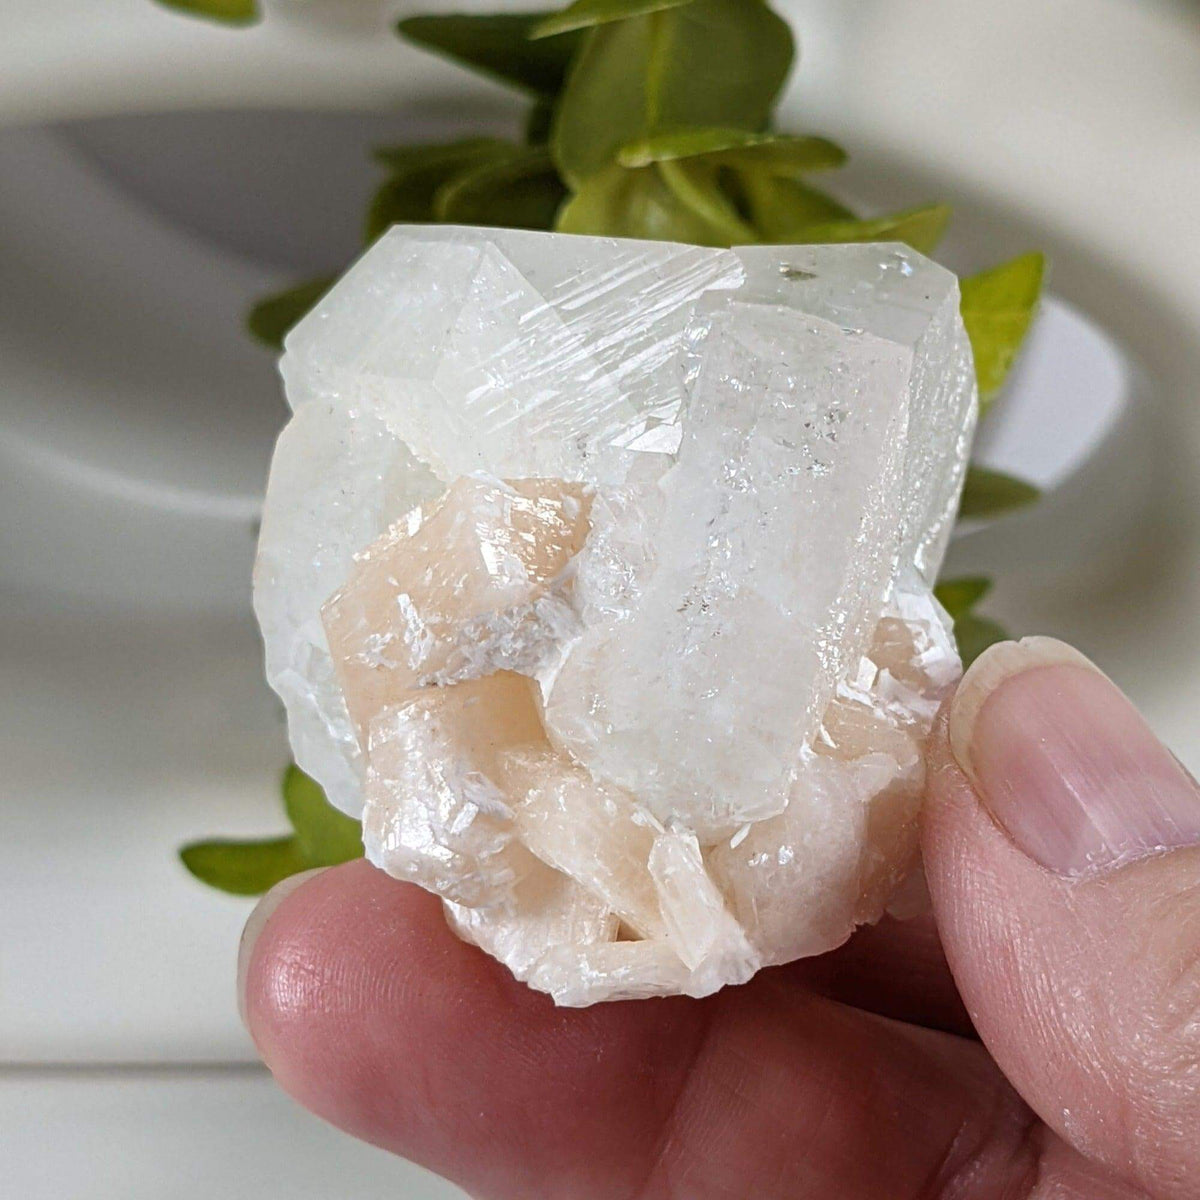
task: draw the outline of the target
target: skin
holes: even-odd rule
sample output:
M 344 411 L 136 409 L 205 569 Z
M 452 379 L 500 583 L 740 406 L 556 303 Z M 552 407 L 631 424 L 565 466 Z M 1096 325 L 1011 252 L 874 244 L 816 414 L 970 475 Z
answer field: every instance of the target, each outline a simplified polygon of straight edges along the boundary
M 244 1012 L 257 1046 L 282 1087 L 309 1109 L 350 1133 L 424 1165 L 485 1200 L 776 1200 L 1107 1200 L 1200 1198 L 1200 849 L 1184 846 L 1084 879 L 1060 875 L 1028 856 L 994 819 L 952 752 L 944 713 L 932 739 L 923 850 L 935 910 L 932 918 L 864 930 L 833 955 L 762 972 L 751 982 L 699 1002 L 681 998 L 564 1010 L 512 980 L 504 968 L 448 932 L 435 899 L 358 862 L 312 875 L 259 915 L 244 966 Z

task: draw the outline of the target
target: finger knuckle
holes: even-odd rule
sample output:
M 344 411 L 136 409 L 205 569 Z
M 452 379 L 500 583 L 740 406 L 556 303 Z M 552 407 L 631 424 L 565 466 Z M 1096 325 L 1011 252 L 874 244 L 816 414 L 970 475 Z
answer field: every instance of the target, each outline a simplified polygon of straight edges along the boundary
M 1144 970 L 1153 980 L 1154 1002 L 1150 1014 L 1156 1036 L 1148 1041 L 1148 1047 L 1157 1046 L 1157 1065 L 1173 1074 L 1183 1070 L 1190 1073 L 1200 1069 L 1200 879 L 1190 885 L 1152 900 L 1144 927 L 1152 932 L 1146 938 L 1143 952 Z

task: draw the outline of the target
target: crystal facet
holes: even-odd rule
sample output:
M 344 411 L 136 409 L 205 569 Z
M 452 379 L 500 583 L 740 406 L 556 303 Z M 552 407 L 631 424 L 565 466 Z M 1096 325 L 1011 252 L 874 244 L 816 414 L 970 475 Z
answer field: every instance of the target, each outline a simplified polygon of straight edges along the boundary
M 747 979 L 761 966 L 831 949 L 912 891 L 924 739 L 960 664 L 931 589 L 958 501 L 975 413 L 973 373 L 953 276 L 904 246 L 753 247 L 731 250 L 496 230 L 399 226 L 383 237 L 289 336 L 282 370 L 295 412 L 272 465 L 255 586 L 271 681 L 285 700 L 296 758 L 346 811 L 363 813 L 367 855 L 385 871 L 442 895 L 451 926 L 562 1004 L 711 990 Z
M 573 625 L 574 617 L 552 586 L 585 541 L 587 502 L 580 487 L 555 481 L 517 481 L 510 485 L 477 477 L 460 477 L 427 513 L 415 509 L 356 557 L 348 582 L 323 606 L 324 623 L 342 689 L 362 741 L 368 723 L 380 709 L 431 687 L 477 678 L 505 668 L 533 674 L 540 648 L 547 654 L 564 625 Z

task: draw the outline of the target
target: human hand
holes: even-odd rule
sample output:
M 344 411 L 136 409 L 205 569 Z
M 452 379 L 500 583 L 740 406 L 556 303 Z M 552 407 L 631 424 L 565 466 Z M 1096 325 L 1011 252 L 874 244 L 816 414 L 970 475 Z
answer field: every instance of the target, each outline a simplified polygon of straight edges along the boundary
M 256 1044 L 280 1084 L 302 1104 L 349 1132 L 424 1164 L 486 1200 L 718 1200 L 925 1200 L 1107 1200 L 1200 1198 L 1200 789 L 1112 684 L 1061 643 L 1032 638 L 995 647 L 975 664 L 940 720 L 932 742 L 923 844 L 934 918 L 865 929 L 834 954 L 762 972 L 750 983 L 699 1002 L 682 998 L 559 1009 L 446 928 L 437 899 L 359 862 L 286 881 L 265 898 L 248 922 L 238 970 L 243 1012 Z

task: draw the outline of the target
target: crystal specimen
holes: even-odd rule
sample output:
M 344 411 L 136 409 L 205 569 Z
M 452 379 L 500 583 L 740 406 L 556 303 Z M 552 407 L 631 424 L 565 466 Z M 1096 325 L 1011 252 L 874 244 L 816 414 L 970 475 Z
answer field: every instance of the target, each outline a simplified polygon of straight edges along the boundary
M 452 927 L 564 1005 L 668 993 L 705 995 L 766 965 L 830 949 L 885 911 L 915 867 L 924 737 L 960 665 L 931 588 L 960 492 L 975 411 L 973 373 L 953 276 L 904 246 L 754 247 L 732 250 L 483 229 L 400 226 L 383 237 L 289 336 L 282 369 L 295 413 L 273 461 L 255 582 L 270 679 L 286 702 L 295 754 L 346 811 L 363 812 L 366 853 L 379 867 L 441 895 Z

